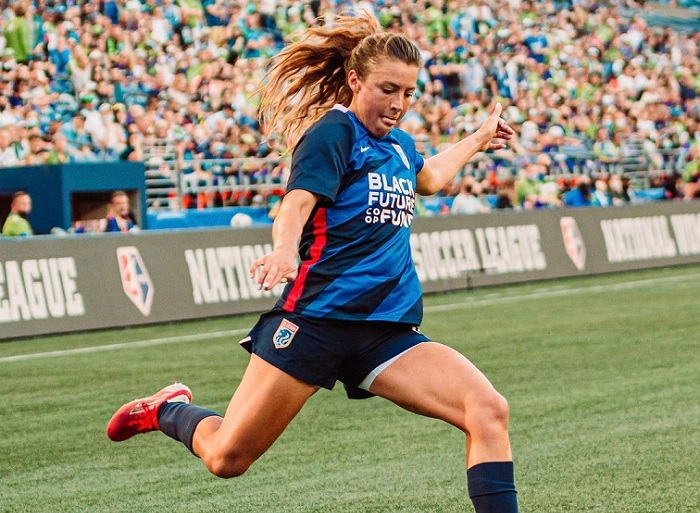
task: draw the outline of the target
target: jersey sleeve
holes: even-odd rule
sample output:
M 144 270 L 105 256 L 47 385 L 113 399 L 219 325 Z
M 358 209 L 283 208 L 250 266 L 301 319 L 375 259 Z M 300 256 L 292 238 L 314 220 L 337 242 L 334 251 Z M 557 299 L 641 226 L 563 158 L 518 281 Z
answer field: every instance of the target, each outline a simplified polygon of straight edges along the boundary
M 413 162 L 415 167 L 416 173 L 417 174 L 423 169 L 425 161 L 424 157 L 419 153 L 416 150 L 414 145 L 413 150 Z
M 352 124 L 344 113 L 332 111 L 310 128 L 304 135 L 295 149 L 293 154 L 291 172 L 287 187 L 287 192 L 297 189 L 305 190 L 320 196 L 322 205 L 329 205 L 334 202 L 343 176 L 348 171 L 354 136 L 354 130 Z

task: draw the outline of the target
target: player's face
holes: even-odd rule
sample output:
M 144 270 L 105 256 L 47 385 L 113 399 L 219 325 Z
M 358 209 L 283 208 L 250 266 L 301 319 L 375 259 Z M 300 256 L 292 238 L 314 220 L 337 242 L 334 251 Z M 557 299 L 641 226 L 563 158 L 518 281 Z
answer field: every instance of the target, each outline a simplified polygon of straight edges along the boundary
M 376 137 L 383 137 L 401 120 L 410 105 L 416 87 L 419 68 L 416 66 L 407 64 L 397 60 L 385 58 L 379 61 L 374 69 L 361 81 L 354 69 L 348 72 L 348 83 L 354 94 L 349 109 L 353 112 L 372 135 Z

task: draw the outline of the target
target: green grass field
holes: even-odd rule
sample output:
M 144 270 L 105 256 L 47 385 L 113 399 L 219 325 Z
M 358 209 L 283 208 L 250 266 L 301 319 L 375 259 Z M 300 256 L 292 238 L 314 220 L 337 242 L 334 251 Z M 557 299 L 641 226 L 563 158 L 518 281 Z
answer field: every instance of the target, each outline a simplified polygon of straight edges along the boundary
M 197 403 L 223 412 L 243 372 L 248 356 L 236 343 L 256 317 L 242 317 L 0 343 L 0 512 L 331 512 L 473 512 L 466 493 L 463 435 L 445 424 L 410 414 L 381 399 L 348 401 L 341 387 L 317 393 L 280 439 L 243 477 L 228 481 L 215 478 L 179 444 L 156 432 L 118 444 L 109 441 L 104 432 L 107 420 L 121 403 L 180 379 L 191 386 Z M 424 332 L 468 355 L 510 401 L 512 438 L 521 511 L 528 513 L 580 512 L 585 513 L 698 513 L 700 505 L 700 267 L 686 267 L 459 292 L 427 297 Z

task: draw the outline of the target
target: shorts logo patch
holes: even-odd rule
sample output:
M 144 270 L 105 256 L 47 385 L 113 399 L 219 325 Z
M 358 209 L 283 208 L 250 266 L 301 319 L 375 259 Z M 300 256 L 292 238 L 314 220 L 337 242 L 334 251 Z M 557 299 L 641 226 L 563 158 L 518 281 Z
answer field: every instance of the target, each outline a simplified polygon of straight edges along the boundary
M 283 319 L 280 325 L 273 336 L 273 342 L 276 349 L 284 349 L 290 345 L 299 327 L 286 319 Z

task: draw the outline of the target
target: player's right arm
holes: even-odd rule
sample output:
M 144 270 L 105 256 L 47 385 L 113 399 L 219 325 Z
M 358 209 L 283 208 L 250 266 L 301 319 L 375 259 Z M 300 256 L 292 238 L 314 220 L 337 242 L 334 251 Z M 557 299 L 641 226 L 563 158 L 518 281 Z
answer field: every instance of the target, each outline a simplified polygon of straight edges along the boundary
M 505 141 L 510 140 L 514 135 L 514 131 L 500 117 L 502 107 L 498 103 L 491 114 L 477 131 L 441 152 L 427 159 L 422 169 L 417 175 L 417 192 L 422 195 L 431 195 L 436 193 L 452 180 L 456 175 L 469 161 L 477 153 L 482 151 L 502 149 L 505 145 Z
M 286 192 L 272 227 L 273 251 L 254 261 L 250 269 L 251 279 L 258 273 L 256 283 L 264 289 L 269 290 L 282 281 L 291 281 L 297 278 L 299 246 L 304 227 L 316 205 L 328 206 L 333 204 L 340 185 L 342 176 L 347 170 L 354 137 L 353 126 L 347 114 L 333 109 L 306 132 L 293 152 L 291 170 Z
M 293 189 L 284 196 L 278 213 L 273 223 L 272 231 L 273 247 L 272 251 L 253 262 L 249 270 L 251 278 L 255 277 L 256 270 L 258 271 L 256 283 L 264 289 L 268 291 L 283 280 L 292 281 L 297 278 L 299 244 L 304 226 L 319 199 L 316 195 L 303 189 Z

